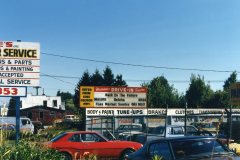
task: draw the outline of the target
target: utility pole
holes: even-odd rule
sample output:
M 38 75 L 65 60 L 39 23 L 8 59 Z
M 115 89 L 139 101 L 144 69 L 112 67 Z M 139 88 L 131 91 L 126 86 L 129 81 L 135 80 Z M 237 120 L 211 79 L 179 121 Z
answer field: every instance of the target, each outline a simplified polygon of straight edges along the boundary
M 32 87 L 36 89 L 36 96 L 40 95 L 38 93 L 38 89 L 42 87 L 39 86 L 35 86 L 37 87 Z
M 187 128 L 187 102 L 185 105 L 185 111 L 184 124 L 184 134 L 186 137 L 187 133 L 187 130 L 186 132 Z

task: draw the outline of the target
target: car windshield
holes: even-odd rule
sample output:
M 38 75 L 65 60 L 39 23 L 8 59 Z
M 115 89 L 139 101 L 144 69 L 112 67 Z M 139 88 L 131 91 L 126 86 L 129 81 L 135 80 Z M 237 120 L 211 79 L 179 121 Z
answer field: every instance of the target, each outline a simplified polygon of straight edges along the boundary
M 228 150 L 217 141 L 214 139 L 201 139 L 199 140 L 191 140 L 179 141 L 175 141 L 171 142 L 172 150 L 173 148 L 174 155 L 176 159 L 180 159 L 184 157 L 192 157 L 210 156 L 222 154 L 228 154 L 229 152 Z
M 65 133 L 63 133 L 59 135 L 52 139 L 51 142 L 56 142 L 57 141 L 66 135 L 68 134 Z

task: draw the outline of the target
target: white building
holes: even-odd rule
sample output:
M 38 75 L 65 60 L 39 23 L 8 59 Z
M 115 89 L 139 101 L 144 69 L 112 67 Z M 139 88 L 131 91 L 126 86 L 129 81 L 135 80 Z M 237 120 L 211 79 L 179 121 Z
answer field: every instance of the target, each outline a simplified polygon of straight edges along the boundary
M 27 94 L 27 97 L 21 97 L 21 109 L 24 109 L 29 108 L 35 106 L 43 106 L 57 109 L 64 110 L 65 110 L 65 105 L 62 101 L 61 103 L 61 97 L 59 96 L 51 96 L 41 95 L 37 95 Z

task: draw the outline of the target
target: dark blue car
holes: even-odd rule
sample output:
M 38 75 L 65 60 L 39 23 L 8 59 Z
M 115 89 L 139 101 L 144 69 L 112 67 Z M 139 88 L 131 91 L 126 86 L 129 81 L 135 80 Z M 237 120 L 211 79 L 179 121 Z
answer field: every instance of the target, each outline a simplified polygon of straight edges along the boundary
M 163 158 L 160 160 L 204 160 L 220 160 L 218 159 L 225 160 L 230 160 L 228 159 L 236 160 L 240 160 L 240 159 L 235 153 L 230 150 L 216 138 L 215 137 L 197 136 L 188 136 L 184 137 L 164 138 L 162 138 L 152 140 L 148 142 L 141 148 L 137 151 L 127 156 L 126 156 L 125 160 L 153 160 L 154 155 Z

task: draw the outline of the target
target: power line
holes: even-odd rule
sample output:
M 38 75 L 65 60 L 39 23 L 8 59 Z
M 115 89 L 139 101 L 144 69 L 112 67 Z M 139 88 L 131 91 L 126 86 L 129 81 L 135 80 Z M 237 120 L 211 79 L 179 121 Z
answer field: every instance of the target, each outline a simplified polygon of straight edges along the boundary
M 70 82 L 66 81 L 56 78 L 58 76 L 54 76 L 47 74 L 42 73 L 41 77 L 42 76 L 44 76 L 49 77 L 62 82 L 65 83 L 75 86 L 77 85 Z
M 136 64 L 124 63 L 120 62 L 106 61 L 90 59 L 74 57 L 61 55 L 49 53 L 43 52 L 41 52 L 41 54 L 57 57 L 71 59 L 85 61 L 100 63 L 111 64 L 118 65 L 122 65 L 136 67 L 153 68 L 158 69 L 162 69 L 177 70 L 188 71 L 192 71 L 209 72 L 214 72 L 231 73 L 235 71 L 223 70 L 207 69 L 190 68 L 171 67 L 162 66 L 158 66 L 146 65 Z M 240 73 L 240 72 L 236 71 L 238 73 Z
M 73 79 L 80 79 L 80 77 L 68 76 L 53 75 L 45 74 L 41 74 L 41 76 L 46 77 L 50 77 L 58 80 L 64 82 L 65 82 L 67 81 L 64 81 L 56 78 L 60 78 Z M 168 82 L 175 83 L 188 83 L 191 81 L 189 80 L 168 80 Z M 149 82 L 152 80 L 136 80 L 130 79 L 132 80 L 126 80 L 124 81 L 133 82 Z M 225 81 L 223 80 L 205 80 L 205 82 L 216 83 L 221 83 Z M 67 83 L 71 83 L 69 82 L 67 82 Z

